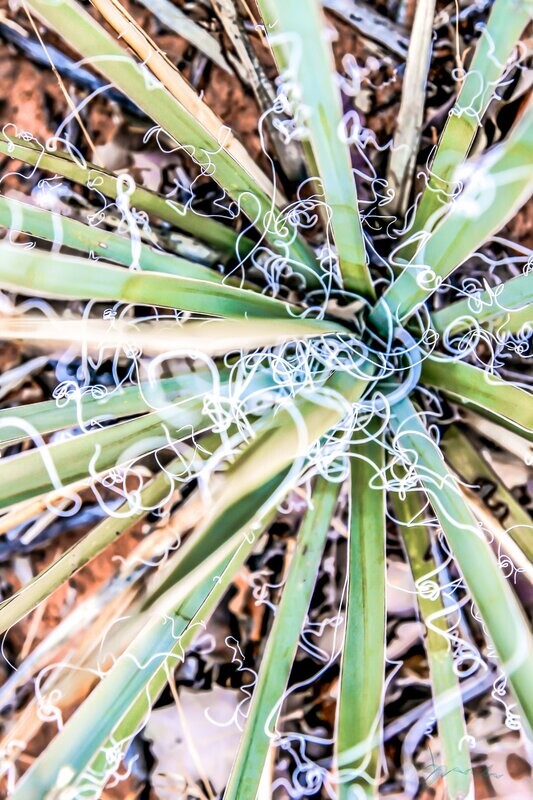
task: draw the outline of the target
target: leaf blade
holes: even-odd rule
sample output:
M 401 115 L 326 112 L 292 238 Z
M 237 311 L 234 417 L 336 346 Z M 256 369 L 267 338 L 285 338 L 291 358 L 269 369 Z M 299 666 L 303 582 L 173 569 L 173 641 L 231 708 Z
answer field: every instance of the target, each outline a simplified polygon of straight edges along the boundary
M 259 0 L 258 5 L 271 38 L 275 56 L 281 72 L 289 74 L 289 78 L 296 81 L 305 113 L 305 123 L 323 187 L 335 243 L 338 251 L 341 271 L 346 287 L 372 299 L 374 291 L 366 263 L 366 256 L 357 198 L 348 149 L 340 135 L 342 124 L 340 97 L 333 77 L 334 67 L 331 51 L 325 40 L 324 20 L 319 3 L 315 0 L 308 2 L 305 15 L 301 13 L 301 7 L 297 0 Z
M 396 516 L 401 526 L 403 540 L 417 590 L 417 600 L 421 617 L 426 629 L 425 646 L 428 658 L 434 707 L 442 749 L 442 762 L 454 767 L 445 771 L 444 776 L 449 797 L 454 800 L 470 797 L 472 793 L 472 768 L 468 751 L 466 727 L 461 692 L 451 653 L 445 609 L 442 599 L 442 591 L 433 593 L 423 587 L 428 580 L 436 582 L 437 567 L 434 559 L 430 554 L 431 542 L 428 529 L 421 523 L 423 506 L 413 492 L 408 492 L 402 501 L 395 495 Z
M 193 431 L 199 432 L 210 425 L 207 418 L 203 415 L 203 404 L 201 399 L 174 404 L 126 422 L 121 422 L 109 427 L 82 434 L 73 438 L 47 445 L 42 443 L 35 449 L 0 460 L 0 479 L 2 487 L 0 498 L 0 508 L 8 508 L 16 503 L 60 489 L 90 477 L 94 478 L 111 469 L 133 461 L 179 440 L 190 438 Z
M 392 421 L 396 439 L 396 448 L 407 454 L 434 509 L 474 601 L 483 619 L 501 665 L 505 671 L 515 698 L 522 713 L 522 719 L 527 731 L 533 729 L 533 683 L 530 666 L 533 655 L 533 639 L 523 612 L 473 514 L 468 507 L 423 423 L 409 400 L 403 400 L 395 406 L 395 416 Z
M 108 348 L 123 348 L 127 354 L 137 348 L 145 355 L 171 354 L 176 357 L 199 353 L 214 356 L 234 352 L 247 352 L 257 348 L 272 347 L 291 341 L 295 341 L 332 334 L 346 334 L 346 329 L 336 323 L 311 319 L 212 319 L 179 323 L 173 316 L 162 318 L 156 323 L 140 320 L 103 320 L 91 318 L 75 320 L 39 318 L 30 316 L 0 316 L 0 338 L 9 341 L 17 340 L 28 342 L 40 349 L 54 349 L 54 345 L 98 353 Z
M 96 69 L 117 87 L 123 91 L 177 143 L 185 148 L 208 174 L 212 173 L 217 182 L 241 207 L 246 215 L 280 252 L 290 254 L 305 277 L 312 281 L 316 277 L 314 256 L 305 243 L 280 223 L 274 199 L 276 192 L 271 182 L 258 168 L 256 164 L 236 138 L 228 135 L 228 131 L 172 65 L 151 45 L 145 35 L 135 27 L 118 2 L 110 4 L 100 0 L 99 7 L 105 9 L 106 19 L 136 51 L 139 41 L 146 51 L 143 57 L 149 59 L 146 65 L 134 60 L 114 38 L 74 0 L 57 0 L 53 4 L 46 0 L 27 0 L 33 11 L 60 35 L 69 28 L 69 44 L 85 58 L 90 59 Z M 167 78 L 157 69 L 157 77 L 149 70 L 160 65 L 172 74 Z M 182 97 L 179 103 L 170 89 L 176 89 Z
M 533 158 L 533 106 L 530 106 L 508 138 L 480 159 L 475 170 L 471 169 L 471 177 L 462 193 L 400 274 L 387 289 L 372 313 L 372 321 L 387 331 L 391 317 L 394 322 L 405 321 L 437 290 L 440 284 L 450 273 L 467 259 L 494 233 L 503 227 L 530 196 L 533 190 L 533 173 L 526 166 Z
M 448 331 L 452 336 L 472 328 L 482 325 L 506 314 L 510 315 L 524 313 L 524 319 L 533 320 L 533 271 L 510 279 L 502 284 L 477 292 L 471 297 L 456 301 L 433 313 L 431 317 L 434 328 L 441 336 Z
M 65 246 L 127 266 L 135 265 L 142 270 L 164 273 L 189 278 L 220 283 L 223 277 L 214 270 L 183 258 L 159 251 L 144 244 L 94 226 L 88 225 L 69 218 L 0 194 L 0 224 L 13 232 L 24 232 L 53 243 L 57 247 Z
M 113 301 L 143 305 L 154 305 L 194 313 L 237 319 L 248 316 L 253 317 L 287 318 L 291 316 L 289 305 L 265 295 L 221 283 L 176 275 L 126 269 L 122 267 L 72 256 L 0 244 L 0 285 L 11 291 L 31 296 L 51 297 L 55 299 Z
M 23 139 L 11 134 L 7 125 L 0 133 L 0 153 L 23 162 L 34 167 L 64 177 L 89 189 L 100 193 L 109 199 L 116 201 L 120 194 L 120 185 L 123 177 L 85 160 L 79 151 L 75 151 L 75 158 L 48 145 L 42 145 L 33 140 Z M 212 218 L 200 214 L 169 197 L 165 197 L 155 192 L 136 185 L 132 176 L 128 176 L 129 186 L 132 190 L 129 198 L 131 206 L 144 211 L 182 231 L 210 245 L 216 250 L 226 254 L 240 254 L 242 258 L 253 249 L 255 243 Z
M 490 500 L 490 505 L 503 504 L 507 510 L 503 521 L 510 537 L 525 555 L 529 562 L 533 563 L 533 543 L 531 532 L 533 525 L 533 520 L 524 508 L 516 499 L 478 449 L 472 445 L 468 437 L 458 429 L 458 425 L 452 425 L 447 428 L 440 442 L 440 446 L 448 462 L 456 473 L 469 484 L 478 486 L 482 482 L 487 481 L 491 487 Z M 487 506 L 489 497 L 483 500 Z
M 165 577 L 159 592 L 164 592 L 207 558 L 213 551 L 227 546 L 228 527 L 226 522 L 214 524 L 214 520 L 232 516 L 238 519 L 237 528 L 241 528 L 250 516 L 249 498 L 253 498 L 260 487 L 280 475 L 289 482 L 292 478 L 286 472 L 292 463 L 291 472 L 296 468 L 298 474 L 304 468 L 309 448 L 340 421 L 346 412 L 344 398 L 353 403 L 364 393 L 367 383 L 363 380 L 358 381 L 340 373 L 332 376 L 326 383 L 326 392 L 316 392 L 287 408 L 283 408 L 260 425 L 255 438 L 240 452 L 235 461 L 226 472 L 221 495 L 214 493 L 211 499 L 210 513 L 201 529 L 169 560 Z
M 533 442 L 533 410 L 530 394 L 495 375 L 487 374 L 484 370 L 462 361 L 442 360 L 436 357 L 429 357 L 422 363 L 422 380 L 429 385 L 441 391 L 452 400 L 479 413 Z
M 259 787 L 271 739 L 267 729 L 275 726 L 305 617 L 311 598 L 321 557 L 340 487 L 323 478 L 318 478 L 312 493 L 312 505 L 306 514 L 297 538 L 296 549 L 292 557 L 289 572 L 262 659 L 245 726 L 224 795 L 225 800 L 237 800 L 244 797 L 255 797 Z
M 410 237 L 433 226 L 441 208 L 449 201 L 453 185 L 454 172 L 467 157 L 479 127 L 508 60 L 521 35 L 531 18 L 532 7 L 529 1 L 515 3 L 510 11 L 508 0 L 496 0 L 492 7 L 487 24 L 477 44 L 473 58 L 454 106 L 450 112 L 433 158 L 429 180 L 418 205 L 413 224 L 408 233 Z
M 376 797 L 380 763 L 380 734 L 384 686 L 386 597 L 385 551 L 385 493 L 382 486 L 374 487 L 373 483 L 384 466 L 384 450 L 380 439 L 373 439 L 352 449 L 347 604 L 338 701 L 336 742 L 335 746 L 339 780 L 339 800 L 347 800 L 359 791 L 367 797 Z M 377 434 L 373 424 L 369 431 Z
M 30 436 L 30 431 L 36 431 L 40 434 L 45 434 L 70 427 L 84 427 L 112 419 L 118 419 L 150 411 L 176 400 L 187 398 L 209 390 L 212 386 L 208 373 L 204 371 L 163 379 L 156 382 L 127 386 L 109 393 L 101 386 L 101 397 L 98 390 L 89 393 L 68 395 L 53 400 L 34 403 L 15 408 L 7 408 L 0 410 L 0 446 L 15 443 Z

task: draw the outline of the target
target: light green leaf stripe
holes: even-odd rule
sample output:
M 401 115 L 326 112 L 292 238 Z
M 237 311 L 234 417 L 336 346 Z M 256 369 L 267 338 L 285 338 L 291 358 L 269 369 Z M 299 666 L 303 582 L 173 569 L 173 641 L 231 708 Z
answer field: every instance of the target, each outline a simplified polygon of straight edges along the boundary
M 528 166 L 533 160 L 533 107 L 531 105 L 505 142 L 496 146 L 471 166 L 470 178 L 461 194 L 419 251 L 385 292 L 372 314 L 373 322 L 387 331 L 391 317 L 394 324 L 408 319 L 426 299 L 437 290 L 441 282 L 449 276 L 455 268 L 463 263 L 488 239 L 508 222 L 528 199 L 533 191 L 533 171 Z
M 450 304 L 432 314 L 432 322 L 436 331 L 441 334 L 448 330 L 452 337 L 462 332 L 492 321 L 496 318 L 522 311 L 533 324 L 533 271 L 522 275 L 518 276 L 496 286 L 485 289 L 468 298 Z
M 307 0 L 303 13 L 301 0 L 257 0 L 280 71 L 288 83 L 292 81 L 298 119 L 295 124 L 302 124 L 309 137 L 328 209 L 334 241 L 338 252 L 341 271 L 346 288 L 370 298 L 374 298 L 374 290 L 366 262 L 365 250 L 355 185 L 348 147 L 341 141 L 342 113 L 340 97 L 335 77 L 335 67 L 320 3 L 316 0 Z
M 131 351 L 140 350 L 144 356 L 165 354 L 168 358 L 190 356 L 197 353 L 210 356 L 248 352 L 257 348 L 273 347 L 288 342 L 334 334 L 346 334 L 347 330 L 338 323 L 314 319 L 268 319 L 258 318 L 193 320 L 185 323 L 180 322 L 172 315 L 160 318 L 156 321 L 145 321 L 134 318 L 104 319 L 88 318 L 70 319 L 29 316 L 0 316 L 0 339 L 32 342 L 35 347 L 54 352 L 54 345 L 63 348 L 101 353 L 108 348 L 123 348 L 125 354 L 131 358 Z
M 221 601 L 238 571 L 253 550 L 261 534 L 271 523 L 275 516 L 275 505 L 283 499 L 273 492 L 267 500 L 254 523 L 233 538 L 237 542 L 227 558 L 221 561 L 211 573 L 210 587 L 207 580 L 200 585 L 185 607 L 179 609 L 174 632 L 177 636 L 171 644 L 172 652 L 166 662 L 160 666 L 146 685 L 137 695 L 118 724 L 113 730 L 110 738 L 98 752 L 89 769 L 92 779 L 95 774 L 102 777 L 101 785 L 103 785 L 109 766 L 106 760 L 106 750 L 110 747 L 115 747 L 117 742 L 122 742 L 123 753 L 130 739 L 142 726 L 150 709 L 167 682 L 169 673 L 177 662 L 181 661 L 198 634 L 202 633 L 209 618 Z M 192 618 L 188 609 L 193 608 L 198 598 L 202 598 L 202 604 Z M 199 580 L 192 575 L 191 585 L 199 584 Z M 149 642 L 145 652 L 150 653 Z M 258 497 L 256 508 L 261 504 Z M 205 588 L 210 588 L 208 596 Z
M 245 727 L 224 795 L 224 800 L 237 800 L 256 797 L 270 744 L 276 741 L 275 729 L 283 698 L 318 572 L 321 558 L 340 487 L 324 478 L 318 478 L 313 489 L 311 502 L 299 532 L 295 551 L 292 557 L 289 572 L 269 635 L 254 689 Z
M 198 99 L 197 113 L 193 114 L 174 98 L 146 67 L 136 60 L 94 19 L 74 0 L 27 0 L 31 9 L 61 36 L 68 30 L 68 44 L 89 61 L 93 67 L 122 91 L 194 158 L 241 207 L 245 214 L 260 231 L 265 234 L 275 249 L 288 253 L 302 269 L 307 278 L 312 278 L 317 264 L 312 253 L 303 240 L 296 237 L 288 224 L 282 224 L 273 198 L 274 189 L 244 149 L 222 124 L 216 137 L 200 120 L 203 100 Z M 204 115 L 210 117 L 211 113 L 206 107 Z
M 196 593 L 183 604 L 184 589 L 180 583 L 162 597 L 164 580 L 157 574 L 154 588 L 149 586 L 144 608 L 160 611 L 165 616 L 170 607 L 178 606 L 169 657 L 146 682 L 136 694 L 118 723 L 119 714 L 113 716 L 110 738 L 102 747 L 95 749 L 95 755 L 90 767 L 91 786 L 95 775 L 101 776 L 100 786 L 104 784 L 109 765 L 106 761 L 106 750 L 120 742 L 124 751 L 132 736 L 141 727 L 149 711 L 168 679 L 168 673 L 177 662 L 181 660 L 197 634 L 203 631 L 206 623 L 232 582 L 237 571 L 253 550 L 260 535 L 275 518 L 277 507 L 290 487 L 285 481 L 287 472 L 282 472 L 243 500 L 250 511 L 241 530 L 237 527 L 245 517 L 241 514 L 233 515 L 231 511 L 224 511 L 212 524 L 212 533 L 223 526 L 228 545 L 222 554 L 220 550 L 213 552 L 206 550 L 205 559 L 185 582 L 185 594 L 191 588 Z M 146 659 L 153 654 L 152 635 L 148 631 L 148 642 L 133 643 L 142 647 Z M 198 598 L 202 598 L 202 604 L 193 617 L 191 611 Z M 211 574 L 206 582 L 202 580 L 209 570 Z M 300 476 L 295 472 L 292 481 L 297 481 Z M 211 590 L 207 596 L 206 588 Z
M 113 728 L 106 726 L 109 730 L 109 737 L 98 746 L 93 745 L 90 751 L 86 747 L 82 754 L 86 759 L 73 783 L 80 787 L 80 791 L 85 787 L 104 786 L 110 770 L 107 753 L 112 750 L 124 756 L 131 738 L 145 725 L 151 709 L 169 680 L 169 674 L 184 658 L 186 652 L 203 632 L 211 616 L 220 604 L 239 570 L 256 544 L 259 531 L 248 539 L 243 538 L 237 549 L 214 569 L 167 620 L 160 627 L 160 631 L 140 637 L 133 645 L 135 656 L 140 653 L 149 664 L 150 669 L 144 671 L 139 681 L 137 673 L 125 698 L 128 702 L 126 711 L 123 704 L 107 718 L 113 722 L 118 721 Z M 113 676 L 113 684 L 107 688 L 106 697 L 123 692 L 123 680 L 128 677 L 123 672 Z M 159 656 L 167 646 L 166 660 L 162 660 Z M 84 743 L 82 730 L 77 740 Z M 61 760 L 61 753 L 54 753 L 56 759 Z M 31 782 L 32 787 L 37 784 L 38 777 Z M 21 791 L 26 790 L 26 786 L 21 786 Z M 159 655 L 153 659 L 154 651 Z M 27 796 L 20 794 L 21 800 Z M 171 622 L 173 628 L 168 630 Z
M 474 602 L 483 620 L 501 665 L 507 676 L 525 727 L 530 736 L 533 730 L 533 675 L 531 669 L 533 654 L 533 639 L 522 608 L 499 566 L 495 557 L 476 519 L 464 500 L 454 478 L 447 468 L 438 448 L 432 440 L 421 418 L 409 400 L 401 400 L 394 408 L 395 415 L 392 422 L 396 438 L 396 447 L 414 467 L 432 505 Z
M 384 448 L 378 439 L 353 448 L 351 466 L 351 481 L 347 605 L 337 714 L 336 755 L 339 800 L 349 800 L 354 797 L 377 798 L 380 764 L 380 748 L 384 684 L 386 596 L 385 549 L 385 494 L 379 472 L 384 467 Z M 376 426 L 372 425 L 371 432 L 376 433 Z
M 130 238 L 109 232 L 99 227 L 88 225 L 61 215 L 0 195 L 0 225 L 17 232 L 25 232 L 31 235 L 54 243 L 55 247 L 64 246 L 107 259 L 129 267 L 137 261 L 136 267 L 142 270 L 219 283 L 223 281 L 223 276 L 213 270 L 182 258 L 159 251 L 139 242 L 134 244 Z
M 233 286 L 181 276 L 133 270 L 83 258 L 4 244 L 0 244 L 0 286 L 26 295 L 66 299 L 87 299 L 159 306 L 201 314 L 232 318 L 252 317 L 291 318 L 289 305 L 270 297 Z
M 448 627 L 444 605 L 440 593 L 427 588 L 429 581 L 438 585 L 436 564 L 431 554 L 431 542 L 427 527 L 424 523 L 422 504 L 414 492 L 408 492 L 404 500 L 394 495 L 395 515 L 401 526 L 402 538 L 417 590 L 417 599 L 420 613 L 426 629 L 425 645 L 428 658 L 434 707 L 441 747 L 441 761 L 444 766 L 444 778 L 450 800 L 461 800 L 472 796 L 472 773 L 461 692 L 451 653 L 451 647 L 447 634 Z
M 9 125 L 0 134 L 0 153 L 40 169 L 66 178 L 99 193 L 112 200 L 116 200 L 119 194 L 119 185 L 125 179 L 123 174 L 118 175 L 84 160 L 78 152 L 75 159 L 70 157 L 67 153 L 51 149 L 32 140 L 28 141 L 11 135 Z M 184 206 L 173 199 L 162 196 L 155 192 L 136 185 L 132 177 L 128 175 L 132 190 L 129 196 L 130 208 L 145 211 L 160 220 L 170 223 L 174 228 L 202 241 L 221 253 L 232 255 L 237 255 L 237 233 L 211 217 L 203 216 Z M 238 252 L 242 258 L 253 249 L 254 243 L 245 237 L 239 237 L 238 242 Z
M 434 226 L 440 209 L 449 202 L 452 191 L 455 171 L 467 157 L 490 101 L 493 96 L 513 50 L 532 16 L 533 6 L 530 0 L 495 0 L 486 26 L 478 43 L 471 63 L 454 106 L 450 112 L 431 165 L 429 181 L 419 202 L 414 222 L 408 233 L 409 237 L 420 232 L 429 230 Z M 412 254 L 414 245 L 409 248 Z
M 429 357 L 422 362 L 422 381 L 441 391 L 450 399 L 476 411 L 501 425 L 533 442 L 533 406 L 531 394 L 504 380 L 495 375 L 487 374 L 484 370 L 464 362 L 443 360 L 436 357 Z

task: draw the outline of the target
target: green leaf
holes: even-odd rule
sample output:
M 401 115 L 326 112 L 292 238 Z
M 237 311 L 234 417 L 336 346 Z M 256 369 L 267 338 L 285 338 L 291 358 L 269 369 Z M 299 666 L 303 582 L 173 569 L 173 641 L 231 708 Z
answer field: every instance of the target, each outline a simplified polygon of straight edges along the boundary
M 138 418 L 76 436 L 68 440 L 47 445 L 0 460 L 0 507 L 5 507 L 91 477 L 95 478 L 105 471 L 136 460 L 143 456 L 210 429 L 213 425 L 212 419 L 204 410 L 204 397 L 199 396 L 166 406 Z M 227 498 L 230 486 L 236 502 L 289 465 L 293 458 L 306 453 L 306 448 L 337 422 L 346 412 L 349 402 L 360 397 L 368 383 L 340 373 L 331 377 L 322 390 L 308 396 L 293 407 L 283 409 L 262 423 L 260 434 L 242 454 L 237 465 L 226 472 L 224 493 Z M 247 392 L 269 389 L 269 376 L 259 375 L 247 385 Z M 246 465 L 243 472 L 239 466 L 243 461 Z M 340 394 L 345 394 L 348 400 L 343 400 Z M 217 513 L 215 502 L 212 513 Z M 275 445 L 280 448 L 271 452 Z
M 477 486 L 481 483 L 490 485 L 490 495 L 483 495 L 486 504 L 491 508 L 503 504 L 506 508 L 503 523 L 510 537 L 526 556 L 529 561 L 533 564 L 533 520 L 525 509 L 505 486 L 497 474 L 479 451 L 461 431 L 457 425 L 449 425 L 440 439 L 440 447 L 448 462 L 457 474 L 468 484 Z
M 133 462 L 143 456 L 172 444 L 210 427 L 210 418 L 203 415 L 203 399 L 193 399 L 174 404 L 132 420 L 80 435 L 64 441 L 38 447 L 18 455 L 0 459 L 0 484 L 2 488 L 0 499 L 0 508 L 7 508 L 17 503 L 69 485 L 87 478 L 96 478 L 107 470 Z
M 489 287 L 467 298 L 450 304 L 432 314 L 432 322 L 435 329 L 442 336 L 448 329 L 451 336 L 494 320 L 508 312 L 512 314 L 523 311 L 529 320 L 533 320 L 533 272 L 522 274 L 494 287 Z
M 347 800 L 352 797 L 377 797 L 377 785 L 379 777 L 382 712 L 384 687 L 386 594 L 385 553 L 385 494 L 380 473 L 384 466 L 384 448 L 377 438 L 352 450 L 347 605 L 337 715 L 336 756 L 339 784 L 339 800 Z M 376 426 L 372 425 L 371 431 L 376 434 Z
M 295 236 L 288 223 L 283 224 L 274 204 L 274 188 L 244 148 L 198 96 L 177 70 L 171 68 L 175 92 L 183 97 L 180 103 L 150 71 L 150 66 L 133 59 L 123 47 L 93 18 L 74 0 L 28 0 L 28 5 L 49 26 L 62 36 L 68 30 L 68 44 L 90 62 L 95 69 L 122 91 L 164 130 L 178 144 L 184 147 L 198 164 L 238 203 L 246 215 L 280 252 L 288 254 L 308 279 L 312 279 L 317 262 L 306 244 Z M 114 3 L 109 10 L 115 13 L 127 41 L 129 21 L 121 15 L 119 4 Z M 144 43 L 149 47 L 149 41 L 141 34 Z
M 212 218 L 200 214 L 170 198 L 136 185 L 132 176 L 127 175 L 130 208 L 145 211 L 158 219 L 169 223 L 175 228 L 208 244 L 221 253 L 233 255 L 237 253 L 242 257 L 248 254 L 255 246 L 253 242 Z M 88 162 L 76 151 L 75 159 L 68 154 L 30 140 L 19 138 L 11 134 L 7 125 L 0 133 L 0 153 L 35 167 L 66 178 L 101 194 L 114 201 L 124 189 L 124 174 L 117 175 L 101 167 Z
M 390 319 L 401 322 L 407 319 L 439 286 L 455 268 L 464 262 L 492 235 L 503 227 L 528 199 L 533 190 L 533 171 L 525 166 L 533 161 L 533 107 L 530 107 L 507 139 L 496 146 L 471 167 L 470 178 L 463 191 L 411 261 L 385 292 L 372 314 L 373 321 L 383 329 L 388 330 Z
M 533 407 L 530 394 L 493 374 L 489 374 L 484 370 L 461 361 L 454 361 L 437 357 L 427 357 L 422 364 L 422 381 L 444 393 L 448 398 L 479 413 L 529 440 L 533 442 Z
M 445 767 L 444 776 L 449 800 L 461 800 L 472 795 L 472 767 L 470 761 L 466 727 L 461 693 L 452 655 L 447 617 L 437 576 L 438 572 L 434 559 L 431 554 L 431 542 L 428 530 L 423 523 L 424 508 L 416 494 L 410 490 L 402 501 L 394 495 L 395 515 L 401 526 L 402 537 L 417 590 L 417 599 L 420 613 L 426 629 L 425 645 L 428 657 L 431 686 L 441 748 L 441 759 Z
M 531 663 L 533 656 L 533 640 L 522 608 L 502 572 L 482 530 L 465 501 L 453 476 L 448 470 L 438 448 L 432 440 L 421 418 L 409 400 L 403 400 L 394 406 L 394 417 L 391 421 L 395 432 L 395 450 L 402 455 L 402 460 L 411 464 L 434 509 L 473 600 L 480 614 L 518 705 L 525 728 L 531 734 L 533 727 L 533 677 L 531 671 Z
M 113 516 L 103 520 L 81 539 L 66 550 L 53 562 L 19 590 L 0 603 L 0 632 L 3 632 L 19 621 L 57 588 L 67 581 L 80 569 L 99 554 L 109 545 L 147 515 L 150 511 L 162 505 L 165 499 L 173 494 L 173 483 L 170 476 L 179 463 L 175 460 L 167 466 L 166 470 L 158 473 L 133 499 L 129 499 L 118 508 Z
M 0 246 L 0 286 L 9 290 L 32 296 L 50 297 L 60 299 L 88 299 L 161 306 L 201 314 L 233 318 L 254 317 L 286 318 L 291 316 L 288 304 L 264 295 L 220 283 L 173 275 L 127 269 L 88 259 L 4 244 Z
M 206 370 L 178 376 L 124 387 L 108 392 L 105 387 L 94 387 L 92 391 L 60 397 L 53 400 L 19 406 L 0 410 L 0 445 L 12 444 L 30 436 L 32 431 L 43 434 L 71 427 L 99 426 L 103 421 L 110 421 L 150 411 L 158 407 L 165 406 L 178 399 L 184 399 L 210 390 L 213 386 L 211 375 Z
M 247 720 L 224 795 L 225 800 L 237 800 L 256 797 L 271 741 L 276 737 L 276 723 L 281 707 L 286 687 L 318 572 L 321 559 L 340 487 L 323 478 L 318 478 L 313 489 L 311 502 L 299 532 L 295 551 L 292 557 L 289 572 L 268 638 L 248 713 Z
M 490 323 L 491 330 L 498 336 L 503 337 L 509 334 L 529 336 L 533 329 L 533 312 L 530 304 L 522 308 L 508 312 L 504 312 L 500 315 L 491 318 Z
M 486 26 L 477 44 L 473 58 L 454 106 L 449 114 L 431 165 L 429 181 L 420 199 L 413 224 L 407 236 L 430 230 L 439 216 L 439 211 L 450 199 L 456 170 L 467 157 L 490 101 L 494 95 L 507 63 L 520 37 L 530 20 L 533 6 L 529 0 L 495 0 Z
M 117 742 L 123 744 L 137 731 L 150 707 L 166 683 L 168 670 L 181 660 L 186 649 L 203 627 L 227 590 L 237 571 L 255 546 L 258 530 L 275 510 L 290 485 L 286 481 L 287 471 L 283 471 L 248 493 L 251 483 L 247 472 L 248 461 L 241 456 L 241 470 L 237 459 L 234 470 L 239 472 L 242 494 L 240 503 L 234 504 L 235 481 L 222 479 L 216 506 L 211 503 L 208 523 L 192 534 L 191 538 L 176 554 L 187 548 L 189 541 L 199 542 L 204 548 L 200 560 L 189 559 L 168 581 L 168 570 L 157 573 L 145 596 L 146 623 L 125 654 L 118 659 L 113 667 L 48 748 L 17 788 L 24 798 L 39 798 L 54 785 L 65 765 L 72 771 L 72 783 L 83 782 L 88 767 L 105 772 L 106 747 L 115 747 Z M 300 471 L 293 471 L 292 481 L 299 479 Z M 225 540 L 217 543 L 213 537 Z
M 109 232 L 99 227 L 88 225 L 58 214 L 0 195 L 0 225 L 12 231 L 23 232 L 54 243 L 55 247 L 64 246 L 95 256 L 101 257 L 129 267 L 133 264 L 143 271 L 164 273 L 185 278 L 221 283 L 224 277 L 213 270 L 182 258 L 159 251 L 139 242 L 134 242 L 129 238 Z M 90 267 L 90 261 L 83 261 Z
M 259 489 L 249 503 L 253 511 L 246 525 L 239 531 L 234 529 L 229 537 L 231 541 L 224 557 L 219 553 L 207 554 L 204 561 L 187 580 L 176 586 L 173 593 L 168 592 L 161 601 L 161 578 L 156 574 L 155 589 L 149 587 L 145 605 L 154 614 L 167 618 L 169 613 L 174 621 L 168 659 L 157 667 L 139 691 L 139 682 L 134 687 L 135 694 L 119 723 L 115 724 L 118 717 L 112 718 L 113 728 L 109 739 L 96 753 L 89 769 L 91 786 L 95 782 L 96 775 L 100 777 L 100 785 L 104 785 L 109 769 L 107 754 L 110 750 L 116 751 L 117 743 L 121 744 L 119 754 L 123 755 L 131 738 L 142 726 L 151 707 L 164 687 L 175 664 L 182 660 L 187 649 L 193 642 L 197 634 L 203 632 L 210 616 L 219 604 L 239 569 L 254 549 L 261 534 L 275 518 L 277 508 L 288 488 L 284 480 L 287 473 L 282 473 Z M 133 646 L 141 648 L 146 660 L 153 656 L 153 639 L 148 631 L 148 639 L 135 642 Z M 220 516 L 213 526 L 231 524 L 229 516 L 225 514 Z M 192 610 L 197 604 L 199 598 L 202 604 L 192 617 Z M 181 600 L 187 595 L 186 604 Z M 171 607 L 179 610 L 169 612 Z M 295 481 L 300 475 L 294 474 Z
M 283 80 L 294 83 L 293 89 L 297 115 L 302 117 L 296 124 L 302 124 L 309 138 L 318 169 L 331 222 L 332 233 L 338 252 L 341 271 L 346 288 L 370 298 L 374 298 L 374 289 L 366 263 L 366 257 L 356 191 L 348 148 L 341 138 L 342 110 L 340 97 L 335 76 L 335 66 L 325 27 L 325 21 L 318 0 L 308 0 L 303 14 L 300 0 L 257 0 Z

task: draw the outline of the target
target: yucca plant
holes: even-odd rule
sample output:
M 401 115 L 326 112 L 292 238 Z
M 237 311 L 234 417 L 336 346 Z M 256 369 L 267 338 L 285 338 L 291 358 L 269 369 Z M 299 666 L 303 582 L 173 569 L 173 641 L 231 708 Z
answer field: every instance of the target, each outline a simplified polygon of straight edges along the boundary
M 210 214 L 167 198 L 93 164 L 66 137 L 43 143 L 7 123 L 0 140 L 3 155 L 92 190 L 120 219 L 115 231 L 104 214 L 87 224 L 5 195 L 0 197 L 0 222 L 9 232 L 0 246 L 1 340 L 16 340 L 30 356 L 24 375 L 52 360 L 60 376 L 53 399 L 0 411 L 2 531 L 73 517 L 91 493 L 106 516 L 0 605 L 1 630 L 8 631 L 139 521 L 146 520 L 145 534 L 97 596 L 74 610 L 8 679 L 9 693 L 35 676 L 40 690 L 6 734 L 4 752 L 8 796 L 21 800 L 100 797 L 107 783 L 120 776 L 126 751 L 148 720 L 151 709 L 274 522 L 303 497 L 287 572 L 269 633 L 261 646 L 256 679 L 224 798 L 231 800 L 269 796 L 273 762 L 289 753 L 298 765 L 278 787 L 281 797 L 376 797 L 386 771 L 382 748 L 384 700 L 391 675 L 386 657 L 386 535 L 396 530 L 412 573 L 427 654 L 439 755 L 449 798 L 474 797 L 461 665 L 466 647 L 480 683 L 494 658 L 506 677 L 497 677 L 512 725 L 530 737 L 533 725 L 532 638 L 501 553 L 514 564 L 512 574 L 531 576 L 530 518 L 475 446 L 474 430 L 531 459 L 533 408 L 526 386 L 500 375 L 506 354 L 526 352 L 532 329 L 533 278 L 526 256 L 515 259 L 507 280 L 468 284 L 470 258 L 522 208 L 533 188 L 533 108 L 525 103 L 509 134 L 485 153 L 466 158 L 533 9 L 529 0 L 496 0 L 428 168 L 430 180 L 409 210 L 430 54 L 434 1 L 419 0 L 406 65 L 404 93 L 388 175 L 396 194 L 381 194 L 380 215 L 406 214 L 402 233 L 383 254 L 383 234 L 375 238 L 375 217 L 358 201 L 351 152 L 363 152 L 364 134 L 353 114 L 344 117 L 327 24 L 317 0 L 256 0 L 280 76 L 266 139 L 293 151 L 306 167 L 306 188 L 265 173 L 117 0 L 92 0 L 91 15 L 77 0 L 26 0 L 23 7 L 36 30 L 55 32 L 94 70 L 152 119 L 163 147 L 182 150 L 196 176 L 190 188 L 209 180 L 221 187 Z M 347 516 L 347 562 L 336 567 L 345 576 L 333 760 L 314 764 L 305 739 L 278 724 L 328 536 Z M 24 749 L 38 733 L 46 707 L 54 720 L 78 706 L 23 775 Z M 488 475 L 497 499 L 508 507 L 504 528 L 474 489 Z M 213 7 L 242 32 L 241 6 L 216 0 Z M 154 235 L 166 229 L 185 235 L 177 252 Z M 111 364 L 112 385 L 102 386 L 95 377 L 102 363 Z M 247 49 L 251 74 L 260 68 Z M 77 647 L 65 646 L 82 631 Z

